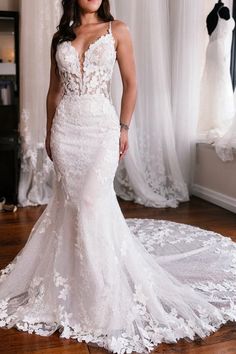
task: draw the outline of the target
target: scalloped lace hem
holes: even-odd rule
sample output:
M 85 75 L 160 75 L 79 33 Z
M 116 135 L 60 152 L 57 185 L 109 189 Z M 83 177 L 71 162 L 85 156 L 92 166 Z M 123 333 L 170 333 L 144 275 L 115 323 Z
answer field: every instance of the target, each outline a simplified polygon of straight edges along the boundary
M 78 340 L 76 341 L 80 342 L 84 341 L 89 345 L 97 346 L 106 349 L 115 354 L 130 354 L 133 352 L 144 354 L 149 353 L 156 348 L 159 344 L 164 343 L 170 344 L 173 343 L 177 343 L 178 340 L 183 339 L 190 341 L 202 339 L 214 333 L 226 323 L 229 321 L 236 321 L 236 308 L 233 304 L 233 312 L 227 310 L 221 311 L 222 318 L 219 319 L 218 322 L 212 323 L 205 318 L 202 322 L 202 327 L 191 327 L 190 323 L 195 324 L 191 321 L 185 321 L 180 317 L 179 321 L 182 325 L 174 330 L 170 328 L 154 326 L 150 323 L 145 329 L 139 328 L 140 334 L 131 337 L 124 331 L 118 336 L 106 334 L 98 330 L 82 330 L 79 325 L 73 326 L 68 323 L 61 321 L 61 325 L 54 321 L 54 324 L 48 324 L 44 322 L 35 323 L 33 324 L 26 321 L 11 322 L 12 316 L 0 321 L 0 328 L 7 329 L 14 328 L 20 331 L 28 332 L 30 334 L 34 333 L 41 336 L 50 336 L 58 330 L 61 338 Z M 203 333 L 202 335 L 198 335 L 197 333 Z

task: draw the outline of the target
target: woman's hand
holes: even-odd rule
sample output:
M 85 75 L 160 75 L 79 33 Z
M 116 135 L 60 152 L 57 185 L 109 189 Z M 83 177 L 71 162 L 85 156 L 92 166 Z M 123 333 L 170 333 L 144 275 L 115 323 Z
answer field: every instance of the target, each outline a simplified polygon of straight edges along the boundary
M 124 157 L 127 152 L 129 146 L 128 143 L 128 131 L 125 129 L 121 129 L 120 135 L 119 146 L 119 151 L 120 153 L 119 160 L 123 158 L 124 158 Z
M 51 153 L 50 140 L 51 136 L 50 133 L 48 133 L 45 140 L 45 146 L 48 157 L 52 160 L 50 161 L 53 161 Z

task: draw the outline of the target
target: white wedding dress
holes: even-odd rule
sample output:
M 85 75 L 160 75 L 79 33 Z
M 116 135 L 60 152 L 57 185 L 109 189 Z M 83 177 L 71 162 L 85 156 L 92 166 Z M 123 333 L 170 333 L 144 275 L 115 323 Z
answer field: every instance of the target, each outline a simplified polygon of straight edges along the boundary
M 1 271 L 0 284 L 0 326 L 6 329 L 12 327 L 47 337 L 58 330 L 62 338 L 70 338 L 106 348 L 112 352 L 120 354 L 135 352 L 146 353 L 162 342 L 172 343 L 181 338 L 192 340 L 198 337 L 204 338 L 229 320 L 236 320 L 236 244 L 228 237 L 187 225 L 162 220 L 131 218 L 124 219 L 113 188 L 113 181 L 119 159 L 119 118 L 111 101 L 110 90 L 111 79 L 116 58 L 112 29 L 109 23 L 109 30 L 89 46 L 81 64 L 77 51 L 69 41 L 58 44 L 56 57 L 64 90 L 64 95 L 57 108 L 52 124 L 51 148 L 56 175 L 53 194 L 46 208 L 34 226 L 26 244 L 7 267 Z
M 199 112 L 199 125 L 198 123 L 199 138 L 201 141 L 211 143 L 226 133 L 232 124 L 233 118 L 236 112 L 235 109 L 233 88 L 230 73 L 231 48 L 232 42 L 232 32 L 235 26 L 235 22 L 232 16 L 227 20 L 221 18 L 218 13 L 218 22 L 216 27 L 209 37 L 209 42 L 206 51 L 206 56 L 204 69 L 201 81 L 200 101 Z M 221 8 L 217 11 L 219 12 Z

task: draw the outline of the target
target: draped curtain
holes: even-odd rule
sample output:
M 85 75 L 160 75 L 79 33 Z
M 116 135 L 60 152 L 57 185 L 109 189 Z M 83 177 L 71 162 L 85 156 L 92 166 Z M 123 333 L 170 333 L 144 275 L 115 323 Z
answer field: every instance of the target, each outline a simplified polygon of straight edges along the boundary
M 204 60 L 205 43 L 207 34 L 206 29 L 207 1 L 184 0 L 178 1 L 170 1 L 171 34 L 170 38 L 171 46 L 172 90 L 171 89 L 173 122 L 177 153 L 183 175 L 190 189 L 194 174 L 194 170 L 196 139 L 196 134 L 200 93 L 200 81 Z
M 163 207 L 169 206 L 176 207 L 180 201 L 188 201 L 188 189 L 191 185 L 191 178 L 193 169 L 195 133 L 199 95 L 200 76 L 204 59 L 204 45 L 207 39 L 205 21 L 210 8 L 214 5 L 214 1 L 206 0 L 140 0 L 120 1 L 111 0 L 113 16 L 126 22 L 129 27 L 134 45 L 138 82 L 138 98 L 129 133 L 129 149 L 125 159 L 120 162 L 115 178 L 114 185 L 117 195 L 127 200 L 133 200 L 146 206 Z M 22 159 L 21 178 L 19 188 L 19 201 L 21 205 L 46 204 L 50 196 L 53 171 L 52 165 L 45 152 L 44 144 L 46 121 L 46 94 L 49 82 L 50 41 L 59 21 L 61 11 L 60 0 L 30 2 L 30 0 L 22 0 L 21 5 L 22 20 L 21 39 L 21 115 Z M 113 79 L 112 93 L 113 99 L 119 113 L 121 93 L 121 80 L 117 63 Z
M 47 156 L 44 146 L 44 142 L 46 131 L 46 96 L 49 84 L 50 62 L 50 44 L 53 33 L 56 32 L 60 14 L 60 0 L 41 0 L 37 1 L 25 0 L 21 0 L 20 5 L 21 20 L 20 35 L 20 121 L 21 149 L 21 167 L 18 196 L 20 206 L 43 204 L 47 203 L 52 191 L 52 183 L 54 170 L 51 161 Z
M 171 108 L 171 63 L 169 1 L 143 0 L 129 1 L 121 0 L 117 1 L 111 1 L 115 16 L 128 24 L 133 39 L 137 69 L 138 89 L 137 103 L 130 130 L 130 146 L 126 158 L 120 163 L 116 174 L 115 187 L 117 195 L 127 200 L 133 200 L 147 206 L 161 207 L 170 206 L 175 207 L 179 201 L 188 200 L 188 192 L 181 173 L 176 153 Z M 120 99 L 115 99 L 118 109 Z M 116 88 L 117 79 L 112 82 Z M 115 98 L 119 93 L 115 92 Z

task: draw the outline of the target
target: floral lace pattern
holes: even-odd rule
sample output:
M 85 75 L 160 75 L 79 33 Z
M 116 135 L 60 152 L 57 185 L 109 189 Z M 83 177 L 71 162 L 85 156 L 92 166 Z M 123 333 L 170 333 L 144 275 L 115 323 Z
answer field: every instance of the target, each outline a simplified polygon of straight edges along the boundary
M 88 94 L 90 95 L 99 94 L 103 95 L 111 100 L 110 92 L 113 69 L 116 58 L 115 41 L 111 31 L 111 21 L 109 24 L 109 32 L 101 36 L 89 46 L 85 53 L 82 65 L 77 51 L 70 41 L 63 42 L 58 45 L 58 49 L 56 53 L 56 57 L 64 90 L 64 95 L 83 95 Z
M 136 201 L 135 202 L 148 207 L 177 207 L 180 201 L 187 201 L 189 197 L 188 194 L 188 190 L 186 184 L 179 178 L 174 177 L 170 168 L 163 159 L 165 152 L 163 148 L 163 141 L 156 142 L 156 145 L 160 145 L 155 150 L 155 154 L 149 153 L 149 136 L 143 136 L 143 131 L 141 135 L 137 133 L 137 138 L 139 149 L 141 163 L 145 166 L 144 171 L 145 171 L 143 179 L 144 179 L 147 191 L 150 190 L 146 194 L 138 192 L 132 187 L 132 179 L 129 178 L 130 172 L 128 166 L 124 160 L 120 163 L 116 174 L 115 187 L 116 194 L 124 200 Z M 149 198 L 151 194 L 153 198 Z
M 133 353 L 147 353 L 161 342 L 175 342 L 181 338 L 205 337 L 229 320 L 236 320 L 236 244 L 229 238 L 191 226 L 161 220 L 132 218 L 125 219 L 117 201 L 113 183 L 119 160 L 119 144 L 120 130 L 118 117 L 110 99 L 109 83 L 115 57 L 112 36 L 108 33 L 90 46 L 85 57 L 83 75 L 74 49 L 67 43 L 62 43 L 58 48 L 57 57 L 64 86 L 65 93 L 57 108 L 53 122 L 50 141 L 55 173 L 52 196 L 45 210 L 35 224 L 23 249 L 0 273 L 0 326 L 4 328 L 14 327 L 20 330 L 48 337 L 59 329 L 60 336 L 98 345 L 118 354 Z
M 130 218 L 126 219 L 128 229 L 119 219 L 120 227 L 114 236 L 114 243 L 121 237 L 121 247 L 114 249 L 114 245 L 109 249 L 104 248 L 93 250 L 94 278 L 91 263 L 89 268 L 88 250 L 83 239 L 75 238 L 73 243 L 69 244 L 70 240 L 62 236 L 62 224 L 51 224 L 51 218 L 56 219 L 56 210 L 51 208 L 59 202 L 62 197 L 58 195 L 49 206 L 51 212 L 44 212 L 35 226 L 25 247 L 7 267 L 1 270 L 0 281 L 1 286 L 0 319 L 0 327 L 15 327 L 20 330 L 47 336 L 59 330 L 60 336 L 98 345 L 118 354 L 131 353 L 148 353 L 161 342 L 173 343 L 180 338 L 192 339 L 209 335 L 229 320 L 236 320 L 236 244 L 228 237 L 192 226 L 162 220 Z M 55 236 L 48 253 L 55 256 L 47 258 L 42 257 L 28 285 L 28 278 L 23 278 L 24 291 L 3 297 L 2 292 L 12 289 L 16 281 L 17 273 L 27 260 L 27 253 L 32 250 L 34 239 L 42 234 L 46 241 Z M 106 271 L 106 278 L 99 279 L 96 266 Z M 69 208 L 64 214 L 64 218 L 74 218 Z M 44 247 L 39 241 L 37 250 L 39 254 Z M 74 272 L 77 257 L 80 267 Z M 97 289 L 95 297 L 91 296 L 95 285 Z M 82 229 L 78 224 L 76 229 L 82 233 Z M 115 259 L 114 254 L 118 260 L 112 264 L 111 259 Z M 104 237 L 108 243 L 110 234 Z M 103 313 L 108 315 L 100 321 Z M 101 290 L 99 283 L 102 279 L 103 283 Z M 73 256 L 74 261 L 66 261 Z M 106 325 L 109 318 L 110 326 Z M 105 242 L 99 238 L 98 242 Z M 97 242 L 95 236 L 93 243 Z

